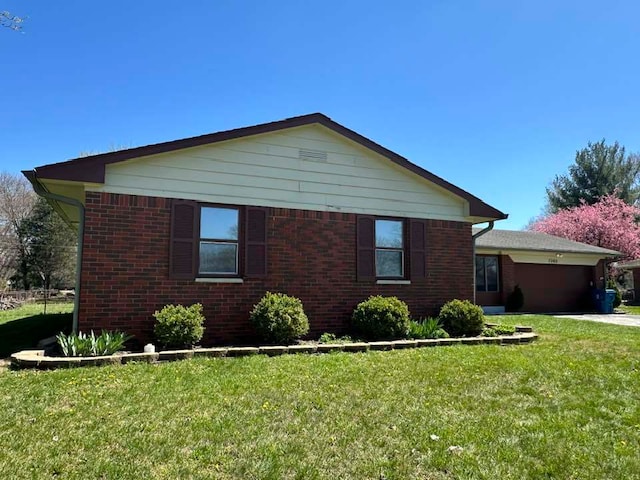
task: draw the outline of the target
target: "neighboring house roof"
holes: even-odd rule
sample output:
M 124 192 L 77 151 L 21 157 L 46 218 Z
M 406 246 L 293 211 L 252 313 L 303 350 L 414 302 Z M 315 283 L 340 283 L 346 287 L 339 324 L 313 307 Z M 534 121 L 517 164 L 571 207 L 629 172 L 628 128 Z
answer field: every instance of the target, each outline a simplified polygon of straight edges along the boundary
M 635 269 L 640 268 L 640 259 L 635 259 L 637 260 L 633 260 L 625 262 L 617 262 L 612 265 L 613 267 L 623 269 L 631 270 Z
M 566 253 L 589 254 L 595 254 L 607 256 L 616 256 L 622 254 L 616 251 L 586 244 L 547 234 L 530 231 L 518 231 L 494 229 L 477 238 L 476 243 L 477 248 L 495 249 L 504 250 L 532 251 Z M 473 228 L 473 234 L 478 233 L 481 229 L 477 228 Z
M 106 165 L 142 157 L 251 136 L 312 124 L 319 124 L 371 150 L 468 202 L 470 216 L 504 220 L 508 215 L 487 204 L 477 197 L 418 166 L 398 154 L 343 126 L 320 113 L 313 113 L 288 119 L 167 142 L 74 159 L 68 161 L 36 167 L 32 172 L 24 172 L 31 180 L 44 179 L 100 184 L 105 182 L 105 169 Z

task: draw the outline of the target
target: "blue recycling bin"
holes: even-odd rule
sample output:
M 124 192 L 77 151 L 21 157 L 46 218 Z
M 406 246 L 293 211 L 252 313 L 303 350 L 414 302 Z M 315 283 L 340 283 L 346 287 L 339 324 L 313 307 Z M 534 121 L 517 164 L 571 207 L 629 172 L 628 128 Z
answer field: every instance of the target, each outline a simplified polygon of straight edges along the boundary
M 606 289 L 605 294 L 605 309 L 604 313 L 613 313 L 614 309 L 614 305 L 616 294 L 616 290 L 612 289 Z
M 597 289 L 595 288 L 591 290 L 591 296 L 592 300 L 595 310 L 599 313 L 607 313 L 606 308 L 607 308 L 606 301 L 607 297 L 605 289 Z

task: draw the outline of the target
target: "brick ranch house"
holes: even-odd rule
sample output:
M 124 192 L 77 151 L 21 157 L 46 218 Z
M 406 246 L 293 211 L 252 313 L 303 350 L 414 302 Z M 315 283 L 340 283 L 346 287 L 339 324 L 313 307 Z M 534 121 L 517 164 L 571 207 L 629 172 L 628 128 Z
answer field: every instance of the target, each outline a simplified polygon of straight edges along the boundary
M 415 317 L 435 314 L 441 305 L 452 298 L 475 300 L 472 225 L 507 218 L 501 211 L 320 113 L 264 124 L 45 165 L 25 173 L 38 193 L 46 197 L 69 223 L 79 225 L 82 242 L 75 325 L 81 330 L 119 329 L 134 334 L 140 343 L 152 339 L 153 312 L 170 303 L 203 303 L 206 319 L 205 344 L 249 341 L 255 336 L 247 314 L 266 291 L 279 291 L 300 297 L 310 320 L 311 334 L 346 331 L 354 305 L 373 294 L 395 295 L 406 301 Z
M 506 218 L 506 214 L 378 144 L 318 113 L 259 125 L 45 165 L 23 173 L 70 223 L 79 224 L 85 206 L 77 320 L 79 330 L 119 329 L 132 333 L 141 343 L 152 338 L 153 312 L 169 303 L 202 303 L 207 318 L 204 344 L 249 341 L 254 333 L 248 319 L 249 310 L 268 291 L 281 291 L 301 298 L 310 321 L 312 336 L 325 331 L 344 332 L 355 304 L 373 294 L 396 295 L 407 302 L 414 317 L 434 314 L 444 302 L 453 298 L 474 299 L 473 245 L 471 225 Z

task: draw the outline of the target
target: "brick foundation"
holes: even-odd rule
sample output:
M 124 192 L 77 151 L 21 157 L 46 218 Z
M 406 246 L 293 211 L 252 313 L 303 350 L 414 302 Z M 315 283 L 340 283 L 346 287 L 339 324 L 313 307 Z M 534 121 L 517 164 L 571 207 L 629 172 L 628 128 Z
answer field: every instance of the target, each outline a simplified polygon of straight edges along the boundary
M 338 333 L 347 331 L 351 313 L 356 304 L 373 294 L 395 295 L 407 302 L 414 318 L 436 314 L 441 305 L 452 298 L 473 299 L 473 282 L 471 226 L 466 223 L 432 220 L 428 224 L 428 277 L 407 285 L 380 285 L 356 282 L 356 214 L 270 208 L 268 220 L 268 277 L 259 279 L 245 279 L 243 284 L 197 283 L 193 281 L 170 279 L 168 274 L 170 221 L 170 199 L 88 192 L 86 196 L 86 214 L 79 317 L 80 330 L 120 329 L 132 333 L 141 344 L 152 339 L 153 312 L 170 303 L 202 303 L 207 320 L 203 345 L 255 341 L 254 332 L 248 318 L 249 311 L 267 290 L 278 291 L 299 297 L 303 302 L 311 327 L 310 337 L 329 330 Z

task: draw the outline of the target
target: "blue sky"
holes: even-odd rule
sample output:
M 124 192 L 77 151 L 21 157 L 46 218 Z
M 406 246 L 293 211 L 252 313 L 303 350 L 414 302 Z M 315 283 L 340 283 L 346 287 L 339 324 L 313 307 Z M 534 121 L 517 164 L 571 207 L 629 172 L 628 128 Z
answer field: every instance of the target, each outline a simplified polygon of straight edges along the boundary
M 572 163 L 576 150 L 600 139 L 617 140 L 633 153 L 640 150 L 640 1 L 463 1 L 447 0 L 406 2 L 304 1 L 250 2 L 227 0 L 177 2 L 153 1 L 65 2 L 0 0 L 0 9 L 28 17 L 22 35 L 3 28 L 0 32 L 2 113 L 0 117 L 0 170 L 17 171 L 74 157 L 83 152 L 142 145 L 275 120 L 320 111 L 510 214 L 498 227 L 519 229 L 540 212 L 545 202 L 545 186 Z

